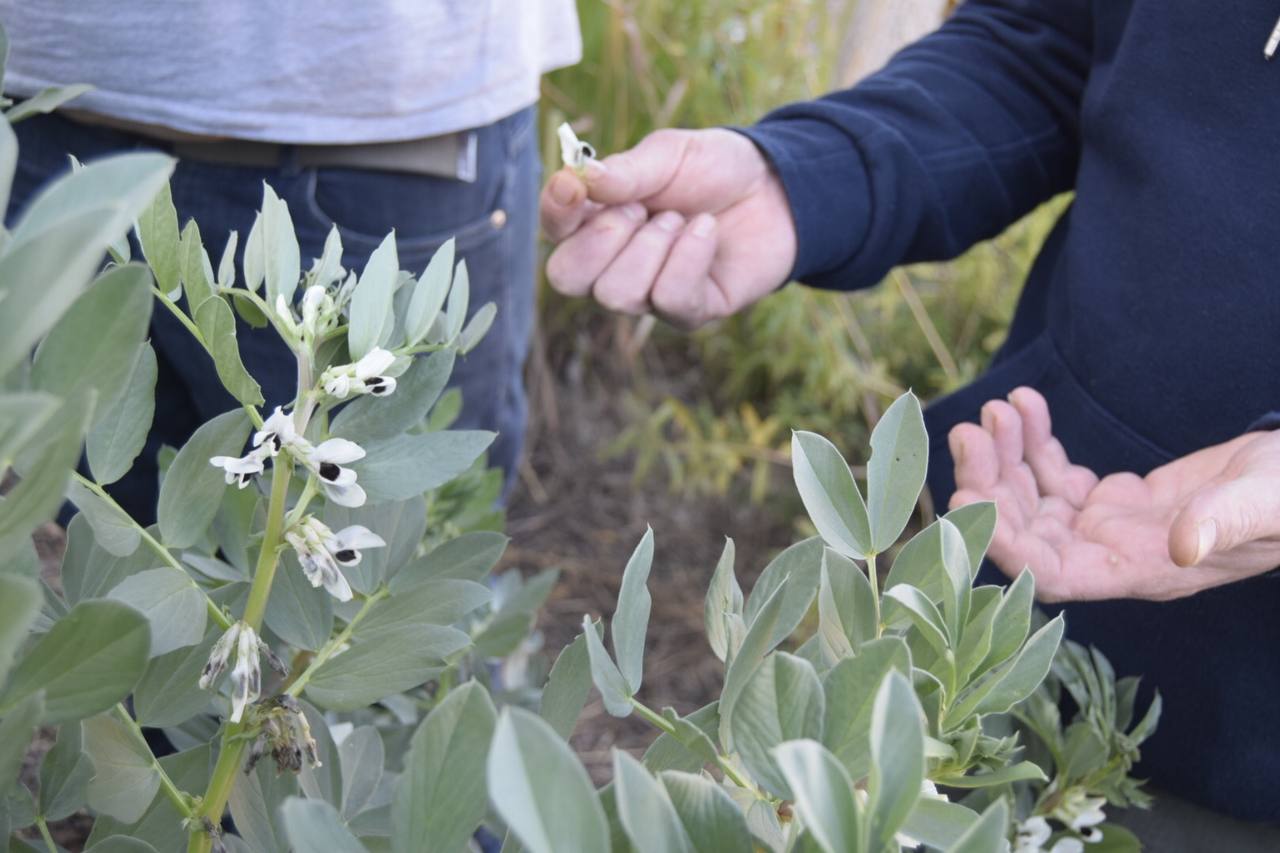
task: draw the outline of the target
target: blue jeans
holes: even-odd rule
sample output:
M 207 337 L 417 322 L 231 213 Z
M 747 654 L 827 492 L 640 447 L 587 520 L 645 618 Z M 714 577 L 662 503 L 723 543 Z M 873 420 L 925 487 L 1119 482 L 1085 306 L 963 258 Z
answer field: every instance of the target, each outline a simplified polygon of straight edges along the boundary
M 420 274 L 437 247 L 453 236 L 470 273 L 472 311 L 491 301 L 498 305 L 497 321 L 481 345 L 458 362 L 450 384 L 462 390 L 464 405 L 457 426 L 498 431 L 488 461 L 504 469 L 510 485 L 522 445 L 527 411 L 522 376 L 533 320 L 536 196 L 541 177 L 533 106 L 477 131 L 477 180 L 473 183 L 427 176 L 337 168 L 263 168 L 180 160 L 170 184 L 180 223 L 194 217 L 215 265 L 230 231 L 239 231 L 241 248 L 261 201 L 264 180 L 287 202 L 300 244 L 304 270 L 319 255 L 330 228 L 336 224 L 342 238 L 344 267 L 359 270 L 388 232 L 395 229 L 401 268 Z M 237 405 L 220 384 L 209 358 L 171 314 L 157 309 L 150 329 L 159 364 L 156 415 L 146 448 L 133 470 L 109 490 L 139 522 L 153 522 L 157 492 L 156 452 L 162 443 L 179 447 L 201 423 Z M 57 115 L 35 117 L 15 126 L 21 150 L 7 218 L 11 222 L 40 187 L 68 169 L 68 153 L 85 162 L 118 152 L 166 148 L 161 142 L 119 131 L 76 123 Z M 241 323 L 238 332 L 243 361 L 262 387 L 268 407 L 288 403 L 294 396 L 295 374 L 291 354 L 270 329 L 253 329 Z

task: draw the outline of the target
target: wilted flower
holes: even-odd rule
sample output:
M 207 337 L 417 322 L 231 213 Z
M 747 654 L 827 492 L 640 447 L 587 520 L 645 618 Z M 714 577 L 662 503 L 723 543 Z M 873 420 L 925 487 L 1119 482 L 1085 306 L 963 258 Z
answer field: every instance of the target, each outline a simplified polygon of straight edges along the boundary
M 286 541 L 294 548 L 304 573 L 314 588 L 322 586 L 339 601 L 349 601 L 353 595 L 351 589 L 340 567 L 353 567 L 360 563 L 363 549 L 384 547 L 386 543 L 382 538 L 360 525 L 347 526 L 336 533 L 313 516 L 306 516 L 285 534 Z
M 235 483 L 241 489 L 245 488 L 255 476 L 264 472 L 264 459 L 269 455 L 267 447 L 258 447 L 242 457 L 216 456 L 210 458 L 210 464 L 223 469 L 225 473 L 225 483 L 230 484 Z
M 261 642 L 253 629 L 246 622 L 237 622 L 227 629 L 215 644 L 200 677 L 199 686 L 203 689 L 211 689 L 225 668 L 234 650 L 235 662 L 230 675 L 232 687 L 232 722 L 239 722 L 243 715 L 245 707 L 260 696 L 261 674 L 259 656 Z
M 345 399 L 351 395 L 370 394 L 376 396 L 386 396 L 394 392 L 397 380 L 387 374 L 397 357 L 388 350 L 376 347 L 355 363 L 333 366 L 325 370 L 321 377 L 321 384 L 327 394 L 338 399 Z
M 343 466 L 366 456 L 364 449 L 352 441 L 339 438 L 332 438 L 313 448 L 307 455 L 308 464 L 320 479 L 322 487 L 328 499 L 339 505 L 349 507 L 360 507 L 365 503 L 366 493 L 356 481 L 357 475 L 354 470 Z
M 1018 826 L 1012 853 L 1082 853 L 1084 846 L 1080 840 L 1073 837 L 1061 838 L 1050 848 L 1044 848 L 1052 834 L 1052 830 L 1044 817 L 1030 817 Z
M 318 757 L 316 744 L 311 734 L 309 725 L 297 701 L 289 696 L 279 696 L 258 705 L 256 721 L 260 723 L 259 735 L 252 745 L 244 769 L 245 774 L 250 773 L 269 748 L 278 772 L 300 772 L 304 760 L 312 769 L 322 766 Z

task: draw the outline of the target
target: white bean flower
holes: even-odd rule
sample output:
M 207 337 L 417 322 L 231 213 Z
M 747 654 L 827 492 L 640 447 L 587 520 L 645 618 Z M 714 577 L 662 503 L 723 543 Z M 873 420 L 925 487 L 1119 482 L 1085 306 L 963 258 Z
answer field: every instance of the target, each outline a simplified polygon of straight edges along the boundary
M 1054 810 L 1051 816 L 1059 820 L 1071 829 L 1077 832 L 1088 842 L 1093 843 L 1101 840 L 1102 834 L 1097 825 L 1103 823 L 1106 818 L 1103 808 L 1107 802 L 1104 797 L 1090 797 L 1084 789 L 1077 787 L 1069 790 Z
M 246 622 L 237 622 L 230 627 L 215 644 L 200 677 L 199 686 L 203 689 L 211 689 L 224 670 L 234 651 L 235 662 L 230 675 L 232 690 L 232 722 L 240 722 L 246 707 L 261 696 L 261 671 L 259 655 L 261 643 L 255 631 Z
M 366 500 L 366 493 L 356 481 L 357 477 L 355 470 L 343 466 L 356 461 L 366 456 L 364 449 L 348 439 L 332 438 L 313 448 L 306 456 L 310 468 L 318 475 L 326 498 L 339 505 L 352 508 L 362 506 Z
M 1044 817 L 1037 816 L 1029 818 L 1018 826 L 1012 853 L 1083 853 L 1084 845 L 1081 840 L 1073 837 L 1062 838 L 1055 842 L 1051 848 L 1043 847 L 1054 833 Z
M 307 516 L 285 533 L 286 540 L 295 550 L 302 570 L 313 587 L 323 587 L 340 602 L 352 599 L 351 588 L 341 569 L 356 566 L 362 561 L 362 550 L 385 546 L 385 540 L 361 525 L 349 526 L 335 533 L 326 525 L 312 516 Z
M 235 483 L 238 488 L 242 489 L 249 485 L 253 478 L 264 472 L 264 461 L 268 454 L 266 447 L 258 447 L 241 457 L 215 456 L 210 458 L 210 465 L 223 469 L 225 476 L 225 483 L 230 484 Z
M 321 377 L 321 384 L 327 394 L 339 400 L 355 395 L 368 394 L 375 396 L 387 396 L 394 392 L 397 380 L 388 374 L 397 358 L 391 351 L 376 347 L 355 363 L 332 366 L 325 370 Z
M 272 414 L 264 423 L 262 428 L 254 433 L 253 442 L 254 448 L 259 448 L 270 457 L 274 457 L 287 447 L 306 453 L 312 449 L 310 443 L 297 432 L 292 415 L 286 413 L 278 405 Z

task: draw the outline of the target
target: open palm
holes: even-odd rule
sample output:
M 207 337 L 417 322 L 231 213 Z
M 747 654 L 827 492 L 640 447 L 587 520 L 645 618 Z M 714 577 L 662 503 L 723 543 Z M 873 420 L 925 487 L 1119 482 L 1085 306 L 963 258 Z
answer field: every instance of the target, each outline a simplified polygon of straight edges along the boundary
M 962 424 L 953 429 L 949 439 L 956 464 L 957 491 L 950 502 L 953 507 L 984 500 L 997 502 L 1000 518 L 989 556 L 1011 577 L 1026 566 L 1036 574 L 1038 597 L 1046 601 L 1134 598 L 1168 600 L 1265 572 L 1280 565 L 1280 433 L 1251 433 L 1179 458 L 1142 477 L 1130 472 L 1099 478 L 1087 468 L 1072 464 L 1053 433 L 1047 403 L 1034 389 L 1018 388 L 1007 401 L 992 401 L 983 408 L 982 425 Z

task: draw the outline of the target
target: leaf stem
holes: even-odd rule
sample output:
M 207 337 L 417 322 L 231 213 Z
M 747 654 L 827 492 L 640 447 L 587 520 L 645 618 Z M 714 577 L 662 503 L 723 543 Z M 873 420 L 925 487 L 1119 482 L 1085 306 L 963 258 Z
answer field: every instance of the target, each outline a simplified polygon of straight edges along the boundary
M 49 853 L 58 853 L 58 848 L 51 836 L 45 817 L 39 814 L 36 819 L 37 827 Z
M 116 510 L 139 534 L 143 542 L 163 561 L 169 566 L 186 574 L 186 569 L 169 549 L 152 536 L 149 531 L 130 516 L 109 494 L 102 486 L 76 472 L 71 473 L 77 483 L 92 492 Z M 207 609 L 211 619 L 225 631 L 233 622 L 223 611 L 204 591 L 200 590 L 205 599 Z M 200 589 L 193 580 L 192 586 Z
M 656 728 L 673 737 L 677 737 L 674 725 L 667 719 L 632 696 L 630 700 L 632 705 L 640 716 Z M 727 757 L 717 752 L 716 759 L 716 764 L 727 777 L 740 787 L 749 791 L 757 791 L 756 786 L 741 776 Z
M 312 658 L 305 670 L 298 675 L 283 692 L 287 695 L 296 698 L 300 695 L 314 673 L 347 643 L 355 629 L 376 603 L 389 595 L 389 590 L 384 586 L 366 598 L 361 608 L 344 628 L 327 642 Z
M 152 752 L 139 725 L 122 703 L 117 703 L 114 707 L 115 714 L 126 726 L 139 746 L 143 748 L 148 756 L 153 770 L 158 774 L 162 791 L 183 817 L 189 819 L 195 815 L 191 797 L 176 786 Z
M 883 631 L 881 616 L 881 606 L 878 577 L 875 553 L 871 553 L 866 556 L 867 573 L 872 592 L 872 598 L 874 607 L 875 625 L 875 638 L 881 638 Z

